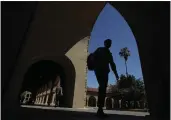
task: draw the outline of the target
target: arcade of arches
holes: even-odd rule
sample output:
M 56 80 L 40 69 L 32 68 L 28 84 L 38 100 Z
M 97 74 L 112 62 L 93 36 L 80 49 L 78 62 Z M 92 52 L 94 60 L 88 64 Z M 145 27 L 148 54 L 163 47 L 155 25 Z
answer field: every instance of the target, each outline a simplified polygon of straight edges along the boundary
M 22 89 L 22 84 L 24 81 L 24 76 L 28 69 L 32 64 L 42 60 L 52 60 L 61 65 L 67 78 L 64 81 L 64 92 L 66 106 L 71 107 L 84 107 L 86 99 L 86 60 L 88 43 L 84 38 L 90 35 L 93 26 L 99 14 L 105 6 L 105 2 L 39 2 L 27 4 L 25 3 L 11 3 L 3 3 L 3 22 L 2 27 L 4 31 L 2 42 L 3 50 L 3 62 L 2 71 L 4 71 L 2 82 L 3 91 L 3 101 L 2 108 L 7 117 L 15 118 L 22 111 L 18 104 L 18 96 Z M 169 2 L 113 2 L 115 1 L 109 3 L 116 8 L 130 25 L 136 39 L 140 57 L 145 86 L 146 86 L 147 97 L 149 105 L 150 114 L 155 120 L 160 119 L 168 118 L 169 113 L 169 98 L 164 93 L 169 93 L 167 89 L 170 81 L 169 76 L 169 37 L 170 33 L 169 32 L 169 15 Z M 90 101 L 93 105 L 95 104 L 94 99 Z M 33 15 L 35 19 L 31 19 Z M 157 49 L 160 52 L 156 52 Z M 10 51 L 7 54 L 6 51 Z M 15 24 L 10 25 L 11 23 Z
M 38 103 L 49 104 L 47 105 L 52 104 L 54 103 L 50 101 L 54 101 L 55 97 L 55 94 L 54 94 L 57 88 L 62 88 L 64 83 L 65 77 L 64 72 L 61 66 L 54 62 L 50 60 L 41 60 L 31 65 L 24 76 L 24 79 L 21 91 L 22 94 L 24 90 L 25 91 L 29 91 L 32 93 L 32 97 L 28 101 L 34 102 L 34 104 L 40 104 Z
M 125 101 L 118 97 L 113 97 L 113 94 L 111 93 L 107 90 L 104 107 L 107 109 L 115 109 L 128 108 L 128 105 L 129 104 L 125 104 L 123 103 L 127 103 L 127 101 Z M 86 105 L 85 107 L 97 107 L 98 95 L 98 89 L 96 88 L 89 88 L 88 86 L 87 90 Z M 132 103 L 130 107 L 129 105 L 129 108 L 139 109 L 143 109 L 148 107 L 147 104 L 147 103 L 139 101 L 138 101 L 133 102 L 132 100 L 131 104 Z M 135 104 L 137 105 L 134 105 Z
M 45 85 L 40 88 L 37 92 L 36 97 L 34 103 L 36 105 L 49 105 L 53 106 L 55 105 L 56 93 L 57 95 L 56 90 L 58 88 L 62 88 L 60 84 L 60 77 L 58 76 L 53 86 L 52 81 L 49 82 L 48 85 Z M 61 101 L 60 102 L 61 104 Z
M 36 93 L 36 97 L 34 103 L 32 104 L 36 105 L 51 106 L 56 106 L 55 100 L 57 96 L 55 95 L 57 94 L 56 91 L 57 88 L 62 88 L 60 84 L 60 78 L 58 75 L 57 78 L 55 81 L 56 82 L 49 81 L 49 83 L 42 86 L 38 90 Z M 130 108 L 138 109 L 142 109 L 146 108 L 147 110 L 147 104 L 143 101 L 131 101 L 134 103 L 130 105 L 128 108 L 128 104 L 123 104 L 127 102 L 125 101 L 120 98 L 111 96 L 114 94 L 112 94 L 108 91 L 107 90 L 104 107 L 106 109 L 118 109 L 127 108 L 132 109 Z M 96 88 L 89 88 L 88 86 L 86 94 L 86 102 L 84 107 L 97 107 L 98 95 L 98 89 Z M 61 107 L 63 106 L 61 102 L 63 101 L 61 100 L 59 100 L 59 104 L 57 106 Z M 22 103 L 25 104 L 25 101 Z M 137 105 L 132 105 L 135 104 Z

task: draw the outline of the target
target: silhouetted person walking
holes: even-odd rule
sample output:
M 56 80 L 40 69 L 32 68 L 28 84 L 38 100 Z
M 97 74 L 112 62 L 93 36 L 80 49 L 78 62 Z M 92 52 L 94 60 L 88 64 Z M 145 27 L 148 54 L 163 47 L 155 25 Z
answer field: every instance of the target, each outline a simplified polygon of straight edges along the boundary
M 106 95 L 106 89 L 108 82 L 108 75 L 110 71 L 109 65 L 110 63 L 111 68 L 113 71 L 115 75 L 117 80 L 119 79 L 118 73 L 117 72 L 115 63 L 114 63 L 112 54 L 109 49 L 111 47 L 112 41 L 109 39 L 108 39 L 104 41 L 104 47 L 99 47 L 95 52 L 90 54 L 87 61 L 88 65 L 88 69 L 90 70 L 94 70 L 99 86 L 98 99 L 98 107 L 97 116 L 101 117 L 105 117 L 106 116 L 103 111 L 104 104 Z

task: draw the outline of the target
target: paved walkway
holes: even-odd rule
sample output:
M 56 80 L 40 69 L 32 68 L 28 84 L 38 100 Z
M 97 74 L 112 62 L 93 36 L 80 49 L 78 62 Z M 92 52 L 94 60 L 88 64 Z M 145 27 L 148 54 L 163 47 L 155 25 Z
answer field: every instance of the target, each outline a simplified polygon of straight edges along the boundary
M 100 119 L 95 116 L 96 110 L 97 109 L 89 108 L 63 108 L 55 107 L 37 106 L 24 106 L 23 104 L 22 109 L 22 111 L 24 116 L 31 116 L 32 114 L 33 118 L 32 119 L 36 118 L 35 120 L 39 119 L 44 120 L 57 120 L 55 119 L 62 120 L 68 119 L 71 120 L 98 120 Z M 150 114 L 146 112 L 139 112 L 125 111 L 109 110 L 105 110 L 103 111 L 109 115 L 109 117 L 104 120 L 144 120 L 144 118 L 147 114 L 148 115 Z

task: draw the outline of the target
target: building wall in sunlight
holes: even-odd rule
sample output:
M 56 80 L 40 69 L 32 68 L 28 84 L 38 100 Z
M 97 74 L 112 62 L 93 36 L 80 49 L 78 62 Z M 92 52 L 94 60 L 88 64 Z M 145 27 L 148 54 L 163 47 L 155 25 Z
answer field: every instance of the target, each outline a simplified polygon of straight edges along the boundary
M 78 42 L 65 54 L 72 62 L 75 68 L 76 73 L 75 84 L 74 96 L 73 105 L 74 109 L 75 107 L 78 108 L 83 108 L 85 106 L 86 96 L 87 79 L 87 67 L 86 63 L 88 54 L 88 45 L 90 38 L 89 36 L 88 36 L 84 38 Z

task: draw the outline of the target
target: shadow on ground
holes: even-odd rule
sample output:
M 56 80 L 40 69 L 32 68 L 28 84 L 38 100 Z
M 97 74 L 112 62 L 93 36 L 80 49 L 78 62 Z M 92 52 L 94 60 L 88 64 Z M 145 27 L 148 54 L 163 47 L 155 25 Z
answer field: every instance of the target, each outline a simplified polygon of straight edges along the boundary
M 17 120 L 67 120 L 96 120 L 100 119 L 95 116 L 95 113 L 82 112 L 72 111 L 56 110 L 43 109 L 27 108 L 20 108 L 19 112 L 13 113 L 13 115 L 15 114 L 15 119 L 14 116 L 11 116 L 8 115 L 8 120 L 16 119 Z M 139 116 L 123 115 L 107 114 L 109 115 L 109 117 L 104 119 L 107 120 L 144 120 L 145 118 L 146 117 Z

